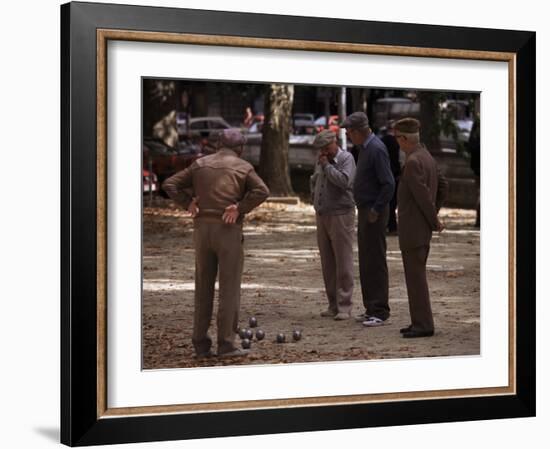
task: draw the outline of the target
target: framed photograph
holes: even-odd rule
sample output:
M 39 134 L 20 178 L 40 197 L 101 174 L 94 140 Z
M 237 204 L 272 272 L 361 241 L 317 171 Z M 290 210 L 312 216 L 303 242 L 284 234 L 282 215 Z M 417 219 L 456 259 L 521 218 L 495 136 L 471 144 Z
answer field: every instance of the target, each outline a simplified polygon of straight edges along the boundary
M 531 32 L 70 2 L 61 7 L 62 110 L 61 349 L 61 441 L 70 446 L 151 441 L 535 416 L 535 33 Z M 435 326 L 423 333 L 410 327 L 410 288 L 403 269 L 405 220 L 382 230 L 389 306 L 382 318 L 368 316 L 361 256 L 361 207 L 350 206 L 348 233 L 348 254 L 353 273 L 346 305 L 334 306 L 322 239 L 323 213 L 318 175 L 336 169 L 346 157 L 358 174 L 366 166 L 351 128 L 365 116 L 371 137 L 386 143 L 385 165 L 393 162 L 390 198 L 397 191 L 397 203 L 387 208 L 399 217 L 399 188 L 394 188 L 409 163 L 406 139 L 419 132 L 429 159 L 434 160 L 448 190 L 437 219 L 446 229 L 433 235 L 424 262 Z M 200 221 L 211 207 L 197 186 L 185 184 L 189 173 L 237 147 L 238 163 L 248 175 L 235 185 L 265 185 L 265 195 L 229 222 L 238 231 L 240 258 L 225 266 L 218 258 L 210 286 L 210 305 L 205 313 L 201 287 L 208 270 L 200 260 Z M 227 328 L 225 294 L 227 285 L 236 285 L 236 309 Z M 209 180 L 212 191 L 229 181 L 220 175 Z M 228 244 L 227 228 L 209 238 Z M 392 140 L 400 141 L 392 158 Z

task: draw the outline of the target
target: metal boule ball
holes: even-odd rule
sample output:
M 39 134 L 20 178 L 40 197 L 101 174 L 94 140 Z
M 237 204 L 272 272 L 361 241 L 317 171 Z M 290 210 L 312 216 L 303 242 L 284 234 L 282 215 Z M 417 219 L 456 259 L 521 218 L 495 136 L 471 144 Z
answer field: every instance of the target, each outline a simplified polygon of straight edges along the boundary
M 247 338 L 244 338 L 241 342 L 243 350 L 244 349 L 250 349 L 251 345 L 251 341 Z
M 251 328 L 253 328 L 257 327 L 258 323 L 256 317 L 250 317 L 249 320 L 249 324 Z
M 239 335 L 241 339 L 243 339 L 247 337 L 247 329 L 245 328 L 241 328 L 239 331 Z
M 277 343 L 284 343 L 286 338 L 284 333 L 278 333 L 276 339 Z
M 245 339 L 246 338 L 250 340 L 253 338 L 253 331 L 250 329 L 246 329 Z
M 259 329 L 256 332 L 256 339 L 259 341 L 263 340 L 265 337 L 265 332 L 263 330 Z
M 302 338 L 302 334 L 300 330 L 294 330 L 292 336 L 294 341 L 298 341 Z

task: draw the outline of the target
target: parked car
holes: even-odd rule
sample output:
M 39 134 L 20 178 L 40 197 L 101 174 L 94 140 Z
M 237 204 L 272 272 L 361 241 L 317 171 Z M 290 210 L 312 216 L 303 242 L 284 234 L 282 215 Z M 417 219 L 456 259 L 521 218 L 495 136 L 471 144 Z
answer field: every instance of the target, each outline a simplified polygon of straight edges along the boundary
M 314 134 L 316 129 L 315 120 L 314 114 L 308 113 L 295 113 L 293 116 L 293 122 L 294 134 L 300 135 L 301 134 L 305 134 L 309 135 Z
M 456 128 L 457 138 L 458 141 L 464 143 L 468 142 L 473 123 L 473 111 L 470 102 L 466 100 L 461 100 L 449 99 L 442 102 L 439 106 L 442 114 L 446 117 L 451 119 Z M 449 137 L 445 135 L 444 137 Z
M 473 109 L 470 101 L 466 100 L 446 99 L 439 104 L 440 110 L 445 114 L 455 120 L 473 119 Z
M 156 192 L 158 191 L 159 187 L 158 178 L 156 174 L 145 169 L 142 170 L 143 182 L 143 193 Z
M 232 127 L 221 117 L 216 116 L 196 117 L 190 118 L 188 124 L 185 114 L 179 112 L 176 116 L 176 121 L 178 133 L 179 136 L 187 136 L 191 138 L 208 138 L 213 133 Z
M 172 147 L 168 145 L 160 139 L 148 137 L 143 140 L 143 168 L 148 170 L 151 163 L 152 172 L 158 177 L 160 182 L 178 171 L 182 170 L 190 165 L 198 158 L 203 156 L 200 147 L 194 144 L 183 141 L 179 143 L 177 147 Z
M 338 134 L 340 129 L 339 120 L 339 115 L 331 115 L 329 118 L 329 124 L 328 129 Z M 316 129 L 317 133 L 327 128 L 326 121 L 326 116 L 322 116 L 318 118 L 314 122 Z
M 457 129 L 458 140 L 464 143 L 468 142 L 473 125 L 473 119 L 463 119 L 459 120 L 452 120 Z
M 373 106 L 373 113 L 374 117 L 371 121 L 373 129 L 378 130 L 387 126 L 388 121 L 393 120 L 398 120 L 405 117 L 410 117 L 419 118 L 420 114 L 420 103 L 411 101 L 411 99 L 403 97 L 388 97 L 376 100 Z

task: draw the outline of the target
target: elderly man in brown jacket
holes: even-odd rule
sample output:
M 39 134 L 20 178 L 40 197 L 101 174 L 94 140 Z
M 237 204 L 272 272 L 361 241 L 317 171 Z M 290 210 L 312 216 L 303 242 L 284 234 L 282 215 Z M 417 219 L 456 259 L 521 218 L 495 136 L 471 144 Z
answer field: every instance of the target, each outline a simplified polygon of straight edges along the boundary
M 240 300 L 240 288 L 243 264 L 243 247 L 242 224 L 244 215 L 262 203 L 269 195 L 268 188 L 249 163 L 240 158 L 246 138 L 236 128 L 222 131 L 220 138 L 220 150 L 216 153 L 196 160 L 191 166 L 169 178 L 163 184 L 163 188 L 172 199 L 187 209 L 194 218 L 195 274 L 195 298 L 194 323 L 192 341 L 198 358 L 211 356 L 212 341 L 208 333 L 213 309 L 213 301 L 216 277 L 219 271 L 219 303 L 217 319 L 217 356 L 240 356 L 248 353 L 235 346 L 235 335 L 238 323 Z
M 398 224 L 399 243 L 402 254 L 408 296 L 411 324 L 400 330 L 404 338 L 430 337 L 435 333 L 426 274 L 426 265 L 433 231 L 441 232 L 444 228 L 438 217 L 438 212 L 446 196 L 448 183 L 440 174 L 436 162 L 426 148 L 419 141 L 420 122 L 412 118 L 405 118 L 394 123 L 395 136 L 406 155 L 406 160 L 402 173 L 397 195 L 398 203 Z

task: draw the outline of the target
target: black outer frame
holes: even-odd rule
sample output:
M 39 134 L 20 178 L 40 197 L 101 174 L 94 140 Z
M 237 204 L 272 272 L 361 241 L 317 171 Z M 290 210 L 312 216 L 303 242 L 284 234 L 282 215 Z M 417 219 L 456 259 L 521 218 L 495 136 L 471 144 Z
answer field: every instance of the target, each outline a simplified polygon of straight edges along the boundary
M 61 6 L 61 350 L 61 442 L 71 446 L 338 429 L 535 416 L 535 189 L 535 33 L 531 32 L 303 17 L 87 3 L 70 3 Z M 516 53 L 516 211 L 517 215 L 516 240 L 516 329 L 517 340 L 516 369 L 517 395 L 326 406 L 308 406 L 293 408 L 107 418 L 97 419 L 97 286 L 96 277 L 97 227 L 96 158 L 97 154 L 96 79 L 96 32 L 98 28 L 354 43 L 434 48 L 507 52 Z

